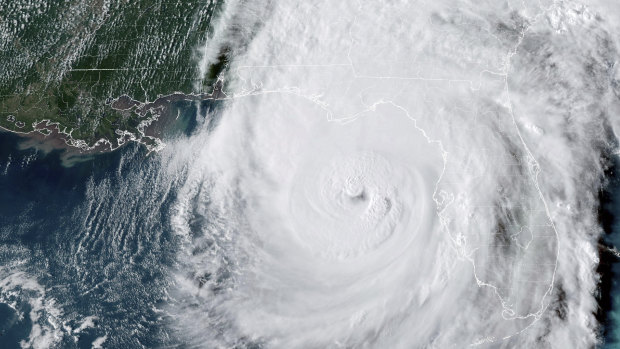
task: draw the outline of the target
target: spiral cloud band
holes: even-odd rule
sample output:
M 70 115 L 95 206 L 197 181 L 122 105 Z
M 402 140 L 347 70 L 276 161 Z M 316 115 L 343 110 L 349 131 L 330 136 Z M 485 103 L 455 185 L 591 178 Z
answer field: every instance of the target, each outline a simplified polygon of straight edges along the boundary
M 598 343 L 595 301 L 597 252 L 596 195 L 605 165 L 600 155 L 613 147 L 615 66 L 607 57 L 617 56 L 612 29 L 598 13 L 607 5 L 597 4 L 591 8 L 570 1 L 442 2 L 374 1 L 227 2 L 210 43 L 201 51 L 203 63 L 214 59 L 224 46 L 235 53 L 226 84 L 229 95 L 217 124 L 169 147 L 174 153 L 200 148 L 183 162 L 181 154 L 167 165 L 175 172 L 180 165 L 188 176 L 175 204 L 174 229 L 185 240 L 176 275 L 175 306 L 177 329 L 197 345 L 211 347 L 324 348 L 568 347 L 587 347 Z

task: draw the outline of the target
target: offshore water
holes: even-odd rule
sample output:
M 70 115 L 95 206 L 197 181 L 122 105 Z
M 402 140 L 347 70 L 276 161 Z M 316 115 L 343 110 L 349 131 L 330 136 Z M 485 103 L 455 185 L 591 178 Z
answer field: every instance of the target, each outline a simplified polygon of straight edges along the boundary
M 601 329 L 605 340 L 604 348 L 613 349 L 620 348 L 620 258 L 612 253 L 599 248 L 602 252 L 600 256 L 600 264 L 598 269 L 601 276 L 599 299 L 600 311 L 601 315 L 600 318 L 604 323 Z M 620 159 L 616 156 L 612 157 L 613 165 L 607 173 L 607 185 L 600 195 L 601 201 L 601 208 L 599 214 L 601 224 L 605 233 L 601 240 L 602 244 L 605 246 L 617 249 L 620 244 L 620 172 Z
M 88 348 L 101 344 L 105 347 L 159 347 L 183 343 L 168 329 L 166 311 L 169 269 L 174 267 L 174 259 L 177 242 L 169 230 L 169 205 L 174 198 L 175 182 L 159 174 L 160 159 L 158 154 L 148 154 L 143 147 L 131 144 L 111 153 L 87 157 L 67 168 L 62 165 L 60 150 L 45 152 L 33 148 L 21 149 L 23 138 L 1 131 L 0 141 L 0 268 L 0 348 L 17 348 L 24 346 L 48 346 Z M 171 129 L 184 138 L 198 123 L 195 105 L 179 103 L 172 112 L 179 115 Z
M 143 147 L 131 144 L 111 153 L 86 157 L 68 167 L 63 166 L 61 151 L 44 152 L 33 148 L 22 149 L 23 138 L 6 132 L 0 132 L 0 271 L 0 348 L 52 345 L 65 348 L 90 348 L 101 344 L 105 347 L 183 347 L 184 339 L 176 335 L 168 310 L 175 302 L 168 293 L 174 281 L 168 275 L 177 267 L 175 257 L 181 241 L 170 230 L 170 207 L 183 177 L 171 178 L 161 173 L 162 161 L 159 154 L 147 154 Z M 606 258 L 607 272 L 611 277 L 607 302 L 600 303 L 605 307 L 605 348 L 620 348 L 620 264 L 616 258 Z M 196 127 L 202 127 L 204 115 L 196 118 L 197 110 L 193 104 L 178 103 L 170 114 L 178 116 L 170 128 L 171 137 L 188 137 Z M 620 230 L 615 213 L 620 210 L 616 197 L 620 192 L 617 180 L 611 182 L 608 190 L 612 198 L 606 205 L 610 217 L 605 242 L 614 246 L 620 246 Z

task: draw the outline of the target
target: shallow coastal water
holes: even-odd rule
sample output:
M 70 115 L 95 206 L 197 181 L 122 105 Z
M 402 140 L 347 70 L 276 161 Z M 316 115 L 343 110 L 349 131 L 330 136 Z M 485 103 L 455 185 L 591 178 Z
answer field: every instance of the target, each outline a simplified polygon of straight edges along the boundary
M 169 345 L 175 343 L 167 329 L 165 315 L 160 306 L 166 302 L 167 279 L 165 271 L 173 265 L 177 244 L 167 228 L 170 202 L 174 199 L 174 180 L 165 179 L 159 174 L 160 155 L 148 153 L 142 146 L 130 144 L 114 152 L 92 156 L 73 162 L 67 168 L 60 150 L 45 151 L 34 148 L 23 149 L 24 138 L 5 132 L 0 132 L 0 223 L 0 337 L 5 348 L 24 346 L 47 347 L 53 344 L 63 347 L 91 348 L 92 344 L 103 343 L 105 347 L 128 347 Z M 183 137 L 200 122 L 195 105 L 179 104 L 175 110 L 179 114 L 168 133 Z
M 1 239 L 0 270 L 0 299 L 5 313 L 20 317 L 24 321 L 8 321 L 2 324 L 6 342 L 16 345 L 21 341 L 44 346 L 53 343 L 60 343 L 64 346 L 91 347 L 92 341 L 108 335 L 108 342 L 152 344 L 161 343 L 164 335 L 156 321 L 157 315 L 151 308 L 162 296 L 162 265 L 167 265 L 166 252 L 155 254 L 160 243 L 165 243 L 166 237 L 160 234 L 161 241 L 153 241 L 147 235 L 147 227 L 162 231 L 160 222 L 137 222 L 137 228 L 123 234 L 120 224 L 131 208 L 125 188 L 132 185 L 125 179 L 150 164 L 144 151 L 137 146 L 129 146 L 117 152 L 97 156 L 68 168 L 62 167 L 58 150 L 45 155 L 33 149 L 21 150 L 17 148 L 19 138 L 2 132 L 0 139 L 2 145 L 0 187 L 4 199 L 0 202 Z M 143 249 L 143 254 L 136 253 L 138 248 Z M 93 208 L 102 204 L 100 211 Z M 18 311 L 10 310 L 9 305 Z
M 615 171 L 608 156 L 617 153 L 620 73 L 613 57 L 619 56 L 614 6 L 545 0 L 496 2 L 342 2 L 225 1 L 202 47 L 194 48 L 201 75 L 194 88 L 217 75 L 229 97 L 212 103 L 224 106 L 221 113 L 208 113 L 212 105 L 171 80 L 165 82 L 179 92 L 141 105 L 134 93 L 109 102 L 126 117 L 132 105 L 164 114 L 144 132 L 169 144 L 162 150 L 155 139 L 149 148 L 125 144 L 117 152 L 86 156 L 64 153 L 44 135 L 27 141 L 7 135 L 0 139 L 0 189 L 5 200 L 0 205 L 0 311 L 0 334 L 13 347 L 350 348 L 474 347 L 483 348 L 573 348 L 614 347 L 617 342 L 619 231 Z M 145 73 L 140 84 L 157 80 Z
M 115 152 L 93 156 L 65 168 L 60 150 L 45 153 L 33 148 L 22 149 L 23 138 L 4 132 L 0 136 L 0 190 L 4 198 L 0 202 L 0 295 L 0 335 L 6 348 L 17 348 L 22 345 L 43 346 L 54 343 L 63 347 L 89 348 L 98 342 L 111 347 L 122 345 L 127 347 L 179 345 L 185 341 L 178 334 L 169 308 L 174 302 L 168 292 L 175 281 L 170 278 L 171 270 L 178 274 L 177 256 L 182 243 L 170 230 L 172 207 L 185 176 L 182 170 L 172 177 L 162 169 L 162 160 L 167 154 L 149 154 L 139 145 L 129 145 Z M 605 314 L 605 348 L 618 348 L 620 335 L 618 328 L 620 316 L 620 264 L 616 258 L 608 258 L 611 281 L 609 312 Z M 178 105 L 178 116 L 172 129 L 181 137 L 188 137 L 196 127 L 206 127 L 195 105 Z M 606 206 L 613 221 L 612 229 L 604 240 L 611 246 L 620 246 L 620 233 L 617 222 L 618 202 L 610 199 Z M 612 178 L 607 188 L 611 195 L 618 194 L 617 179 Z M 194 220 L 194 227 L 209 224 Z

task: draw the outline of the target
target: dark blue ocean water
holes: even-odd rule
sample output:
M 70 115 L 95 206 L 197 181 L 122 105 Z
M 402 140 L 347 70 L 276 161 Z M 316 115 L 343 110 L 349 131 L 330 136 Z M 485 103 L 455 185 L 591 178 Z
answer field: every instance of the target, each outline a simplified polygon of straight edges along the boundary
M 157 154 L 148 154 L 142 146 L 131 144 L 111 153 L 87 157 L 67 168 L 63 166 L 60 150 L 46 154 L 38 149 L 19 149 L 24 139 L 12 134 L 0 131 L 0 320 L 0 348 L 19 348 L 20 342 L 43 343 L 53 337 L 62 348 L 91 348 L 93 341 L 105 338 L 105 347 L 119 348 L 150 347 L 167 347 L 183 343 L 168 329 L 165 308 L 169 286 L 168 271 L 174 266 L 177 243 L 169 228 L 170 205 L 174 201 L 177 182 L 164 177 L 160 170 L 161 161 Z M 193 105 L 180 103 L 177 107 L 182 113 L 170 128 L 176 137 L 186 137 L 196 125 L 196 109 Z M 28 338 L 33 329 L 39 329 L 40 335 Z
M 620 263 L 614 262 L 611 267 L 612 271 L 611 290 L 611 294 L 609 295 L 611 303 L 609 308 L 606 313 L 605 336 L 605 344 L 602 348 L 611 349 L 616 349 L 620 348 Z M 615 242 L 615 246 L 620 246 L 620 230 L 616 230 L 615 235 L 608 238 L 611 241 Z
M 115 152 L 88 157 L 68 168 L 63 166 L 60 150 L 46 154 L 33 148 L 20 149 L 23 138 L 0 131 L 0 317 L 0 348 L 19 348 L 22 341 L 34 340 L 44 344 L 47 337 L 59 336 L 56 344 L 64 348 L 90 348 L 95 340 L 105 338 L 105 347 L 116 348 L 161 347 L 183 347 L 184 340 L 173 331 L 165 308 L 169 303 L 170 269 L 175 267 L 175 257 L 180 243 L 170 230 L 170 211 L 180 179 L 172 180 L 161 173 L 161 160 L 157 154 L 147 154 L 143 147 L 131 144 Z M 620 348 L 620 264 L 617 259 L 607 258 L 611 287 L 607 307 L 604 348 Z M 193 105 L 178 105 L 181 115 L 170 128 L 175 136 L 188 136 L 197 125 L 196 110 Z M 609 245 L 620 246 L 620 224 L 614 218 L 605 240 Z M 606 204 L 609 212 L 620 212 L 620 201 L 611 200 Z M 620 186 L 616 180 L 609 188 L 610 195 L 620 197 Z M 42 334 L 30 337 L 36 327 Z
M 134 184 L 125 179 L 133 172 L 142 172 L 154 165 L 140 146 L 132 145 L 113 153 L 97 156 L 68 168 L 62 167 L 58 151 L 45 155 L 33 149 L 19 150 L 16 146 L 20 140 L 15 136 L 3 132 L 0 136 L 0 164 L 3 172 L 0 178 L 0 219 L 2 223 L 0 242 L 3 247 L 0 265 L 9 265 L 19 260 L 20 266 L 7 271 L 24 273 L 24 278 L 36 280 L 43 288 L 45 296 L 16 286 L 17 302 L 23 315 L 20 321 L 10 307 L 0 304 L 0 328 L 3 347 L 18 347 L 17 343 L 27 337 L 32 326 L 28 315 L 31 307 L 23 297 L 41 297 L 44 302 L 53 302 L 63 313 L 59 318 L 75 329 L 86 316 L 96 316 L 95 326 L 77 334 L 77 342 L 70 336 L 63 335 L 63 346 L 90 348 L 93 340 L 98 337 L 108 335 L 107 344 L 147 345 L 166 344 L 166 336 L 157 314 L 150 308 L 163 301 L 166 286 L 164 266 L 171 265 L 174 254 L 174 242 L 165 229 L 168 200 L 162 200 L 162 207 L 140 207 L 139 199 L 118 197 L 130 193 L 122 188 Z M 148 221 L 140 214 L 144 209 L 155 210 L 147 215 Z M 44 310 L 41 315 L 44 319 L 48 314 Z M 92 205 L 101 205 L 98 210 Z M 133 218 L 124 217 L 131 213 Z
M 620 258 L 601 247 L 599 271 L 601 275 L 601 285 L 599 297 L 599 303 L 601 307 L 599 317 L 605 324 L 602 328 L 602 333 L 605 339 L 604 349 L 620 349 Z M 605 234 L 601 240 L 602 245 L 616 249 L 620 248 L 620 159 L 617 155 L 610 159 L 612 164 L 611 168 L 606 173 L 607 181 L 606 186 L 599 196 L 602 206 L 599 213 L 599 217 Z

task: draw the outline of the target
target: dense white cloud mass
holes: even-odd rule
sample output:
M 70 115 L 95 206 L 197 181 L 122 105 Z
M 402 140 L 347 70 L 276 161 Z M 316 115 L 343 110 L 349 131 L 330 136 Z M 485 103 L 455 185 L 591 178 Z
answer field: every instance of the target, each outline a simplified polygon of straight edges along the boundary
M 176 154 L 191 148 L 199 151 L 169 161 L 173 171 L 183 165 L 188 177 L 175 205 L 174 230 L 186 239 L 185 254 L 179 256 L 176 298 L 178 328 L 192 343 L 208 347 L 259 346 L 278 348 L 374 347 L 378 348 L 513 347 L 590 347 L 597 342 L 595 289 L 597 254 L 596 196 L 604 166 L 600 153 L 613 148 L 613 126 L 609 119 L 616 109 L 616 44 L 601 3 L 592 8 L 569 1 L 318 1 L 228 2 L 211 47 L 204 48 L 205 64 L 224 46 L 242 47 L 231 62 L 227 104 L 218 124 L 170 147 Z

